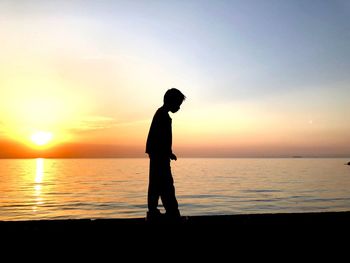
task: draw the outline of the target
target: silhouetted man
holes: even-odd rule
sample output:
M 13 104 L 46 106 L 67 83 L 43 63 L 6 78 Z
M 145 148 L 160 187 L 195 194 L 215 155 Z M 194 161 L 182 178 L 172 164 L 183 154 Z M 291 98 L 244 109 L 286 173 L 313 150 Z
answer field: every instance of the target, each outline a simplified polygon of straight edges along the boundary
M 146 149 L 150 159 L 149 174 L 148 199 L 148 207 L 147 218 L 148 220 L 159 219 L 162 215 L 158 208 L 158 201 L 160 196 L 163 206 L 166 211 L 165 218 L 174 219 L 180 219 L 180 214 L 176 197 L 174 183 L 171 171 L 170 160 L 177 160 L 176 156 L 172 151 L 172 121 L 168 113 L 169 111 L 173 113 L 177 112 L 179 110 L 182 103 L 186 97 L 177 89 L 173 88 L 166 91 L 163 102 L 165 104 L 157 110 L 153 118 L 147 138 Z

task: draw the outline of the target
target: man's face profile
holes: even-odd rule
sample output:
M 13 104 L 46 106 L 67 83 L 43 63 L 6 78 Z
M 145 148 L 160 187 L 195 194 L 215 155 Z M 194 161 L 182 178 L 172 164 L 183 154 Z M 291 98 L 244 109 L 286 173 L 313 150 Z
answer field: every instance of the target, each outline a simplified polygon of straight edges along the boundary
M 171 104 L 169 109 L 171 109 L 169 110 L 173 113 L 175 113 L 180 109 L 181 103 L 180 104 L 178 103 L 173 103 L 175 104 Z

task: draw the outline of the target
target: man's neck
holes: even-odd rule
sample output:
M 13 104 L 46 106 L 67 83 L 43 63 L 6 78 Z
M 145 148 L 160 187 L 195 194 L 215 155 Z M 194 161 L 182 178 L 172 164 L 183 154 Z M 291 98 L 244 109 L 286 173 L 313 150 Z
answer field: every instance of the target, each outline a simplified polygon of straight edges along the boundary
M 163 106 L 161 106 L 162 109 L 168 113 L 170 110 L 167 106 L 168 105 L 163 104 Z

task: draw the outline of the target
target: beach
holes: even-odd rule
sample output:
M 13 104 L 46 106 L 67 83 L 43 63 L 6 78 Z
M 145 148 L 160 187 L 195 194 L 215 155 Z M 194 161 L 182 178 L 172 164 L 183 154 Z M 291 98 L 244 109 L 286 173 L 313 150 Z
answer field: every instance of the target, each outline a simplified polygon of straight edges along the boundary
M 143 218 L 134 218 L 124 219 L 120 218 L 110 219 L 74 219 L 52 220 L 3 221 L 0 221 L 0 229 L 1 233 L 16 234 L 30 234 L 55 233 L 73 235 L 78 235 L 82 233 L 88 233 L 92 234 L 96 233 L 108 235 L 125 232 L 132 232 L 162 229 L 178 229 L 210 231 L 223 230 L 230 232 L 240 232 L 256 230 L 279 230 L 287 231 L 291 229 L 306 229 L 309 231 L 332 229 L 341 229 L 344 231 L 350 231 L 350 210 L 343 212 L 326 212 L 304 213 L 287 213 L 265 214 L 216 215 L 208 216 L 182 216 L 182 221 L 174 222 L 165 220 L 154 222 L 150 222 Z
M 19 254 L 22 249 L 27 249 L 31 252 L 46 253 L 64 260 L 68 257 L 89 258 L 93 255 L 100 259 L 123 258 L 148 261 L 156 258 L 161 259 L 171 257 L 175 261 L 190 257 L 204 260 L 210 258 L 220 261 L 230 258 L 258 259 L 276 259 L 283 262 L 286 257 L 297 260 L 328 256 L 333 259 L 337 257 L 344 258 L 348 242 L 346 241 L 350 234 L 350 211 L 346 212 L 294 213 L 259 214 L 196 216 L 182 217 L 181 222 L 147 222 L 145 218 L 85 219 L 39 220 L 15 221 L 0 221 L 0 231 L 2 239 L 10 250 L 15 248 Z

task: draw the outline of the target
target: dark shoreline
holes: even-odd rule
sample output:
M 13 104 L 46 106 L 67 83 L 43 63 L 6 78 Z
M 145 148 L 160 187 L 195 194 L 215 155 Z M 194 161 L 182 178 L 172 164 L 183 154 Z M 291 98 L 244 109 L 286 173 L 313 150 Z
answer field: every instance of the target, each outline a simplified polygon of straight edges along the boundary
M 217 261 L 220 257 L 224 260 L 230 257 L 256 258 L 257 254 L 260 258 L 265 256 L 279 258 L 283 255 L 282 259 L 295 255 L 299 260 L 309 255 L 310 259 L 314 259 L 315 255 L 323 255 L 329 252 L 333 257 L 348 251 L 347 245 L 350 234 L 350 211 L 346 212 L 288 213 L 199 216 L 191 216 L 180 222 L 166 222 L 150 223 L 143 218 L 121 219 L 80 219 L 13 221 L 0 221 L 0 233 L 3 243 L 2 252 L 10 252 L 11 257 L 22 255 L 25 250 L 29 248 L 30 253 L 43 251 L 52 257 L 63 255 L 65 261 L 73 256 L 93 258 L 92 254 L 106 259 L 123 257 L 128 259 L 141 257 L 147 262 L 155 257 L 160 257 L 164 251 L 167 259 L 179 257 L 181 261 L 189 255 L 206 259 L 211 254 Z M 336 250 L 332 251 L 335 246 Z
M 221 229 L 238 232 L 255 230 L 298 229 L 319 230 L 329 228 L 346 230 L 350 230 L 350 210 L 343 212 L 319 212 L 297 213 L 254 214 L 219 215 L 205 216 L 183 216 L 181 222 L 174 222 L 165 220 L 157 222 L 149 222 L 142 218 L 136 218 L 124 219 L 120 218 L 112 219 L 70 219 L 48 220 L 10 221 L 0 221 L 0 233 L 19 233 L 23 234 L 36 233 L 53 233 L 66 234 L 95 233 L 106 234 L 150 230 L 150 231 L 169 229 L 202 230 L 208 231 L 211 229 L 217 230 Z

